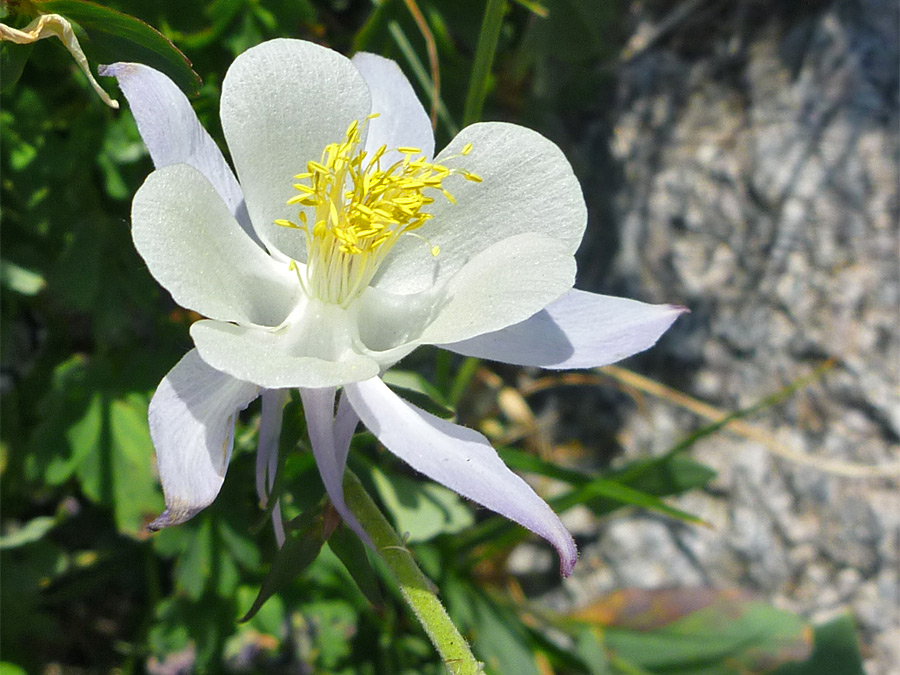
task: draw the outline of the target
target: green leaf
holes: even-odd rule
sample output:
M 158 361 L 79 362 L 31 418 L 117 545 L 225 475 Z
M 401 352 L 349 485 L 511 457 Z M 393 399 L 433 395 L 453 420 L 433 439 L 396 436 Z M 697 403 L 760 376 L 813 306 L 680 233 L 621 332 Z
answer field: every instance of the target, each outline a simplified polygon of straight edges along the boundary
M 381 499 L 394 521 L 399 532 L 404 535 L 409 543 L 425 542 L 441 534 L 453 534 L 469 527 L 474 521 L 471 511 L 455 492 L 434 483 L 415 480 L 403 476 L 384 473 L 374 464 L 370 469 L 370 475 Z
M 679 494 L 691 489 L 705 485 L 716 475 L 715 471 L 687 457 L 676 456 L 636 461 L 605 477 L 595 477 L 548 462 L 530 453 L 510 448 L 502 448 L 497 451 L 507 464 L 512 468 L 552 478 L 583 488 L 587 491 L 613 492 L 606 501 L 595 499 L 587 503 L 595 513 L 603 514 L 627 504 L 662 510 L 672 509 L 656 498 L 664 496 Z M 574 492 L 569 496 L 563 495 L 558 498 L 563 508 L 578 495 Z M 615 484 L 626 489 L 623 493 L 609 485 Z M 642 497 L 636 493 L 644 493 Z
M 46 282 L 41 275 L 18 265 L 10 261 L 4 259 L 0 259 L 0 283 L 4 287 L 23 295 L 30 296 L 35 295 L 45 288 Z
M 502 458 L 511 468 L 536 473 L 566 481 L 576 485 L 574 489 L 550 500 L 550 504 L 558 511 L 564 511 L 578 504 L 591 504 L 593 500 L 601 497 L 612 500 L 618 504 L 636 506 L 659 512 L 686 522 L 703 523 L 702 519 L 670 506 L 655 496 L 605 477 L 592 478 L 576 472 L 556 466 L 533 455 L 522 451 L 505 448 L 498 451 Z
M 93 402 L 92 389 L 92 374 L 87 360 L 82 355 L 75 355 L 54 368 L 50 386 L 36 407 L 40 421 L 33 432 L 26 455 L 26 475 L 29 479 L 46 481 L 50 485 L 58 485 L 68 480 L 84 457 L 76 455 L 75 446 L 85 455 L 90 450 L 92 439 L 77 445 L 78 434 L 91 433 L 90 426 L 99 427 L 99 422 L 84 421 L 91 415 L 99 421 L 99 411 L 89 410 Z M 89 428 L 79 430 L 79 426 Z
M 286 616 L 284 602 L 278 595 L 274 595 L 263 605 L 255 616 L 247 622 L 245 626 L 273 636 L 280 636 L 284 628 Z M 258 593 L 256 588 L 249 586 L 241 586 L 237 591 L 237 607 L 243 607 L 251 605 Z
M 604 635 L 606 648 L 613 657 L 652 672 L 670 674 L 739 675 L 750 672 L 765 672 L 786 662 L 804 660 L 811 651 L 811 631 L 804 619 L 737 592 L 697 588 L 654 591 L 631 589 L 614 593 L 577 613 L 577 617 L 591 619 L 606 626 Z
M 413 371 L 389 370 L 382 377 L 384 382 L 394 389 L 402 389 L 400 393 L 403 398 L 433 414 L 446 419 L 455 417 L 455 412 L 441 392 L 422 375 Z
M 49 516 L 39 516 L 27 522 L 23 527 L 10 533 L 0 537 L 0 550 L 17 548 L 41 540 L 57 523 L 57 519 Z
M 212 519 L 208 517 L 203 517 L 199 526 L 195 530 L 193 536 L 189 539 L 187 547 L 179 558 L 175 570 L 175 576 L 177 587 L 187 595 L 191 600 L 196 601 L 202 597 L 212 570 L 212 561 L 214 556 L 212 532 Z
M 589 675 L 611 675 L 611 670 L 599 631 L 590 627 L 586 627 L 577 633 L 575 641 L 575 653 L 585 665 Z
M 33 44 L 19 45 L 4 41 L 0 45 L 0 91 L 5 93 L 11 90 L 18 81 L 29 58 L 32 50 Z
M 96 58 L 107 63 L 118 61 L 133 61 L 155 67 L 168 75 L 187 93 L 195 94 L 201 83 L 199 76 L 192 70 L 190 61 L 164 36 L 151 26 L 134 17 L 104 6 L 83 0 L 41 0 L 35 3 L 39 12 L 59 14 L 79 24 L 90 38 L 90 44 L 81 44 L 85 51 L 95 51 Z
M 238 622 L 246 622 L 252 618 L 272 595 L 291 584 L 317 557 L 325 540 L 323 534 L 323 520 L 325 509 L 324 501 L 313 510 L 309 510 L 299 517 L 296 524 L 290 529 L 285 542 L 275 558 L 255 600 L 250 608 Z
M 450 406 L 456 406 L 462 398 L 472 379 L 480 366 L 480 360 L 474 357 L 466 357 L 460 366 L 456 371 L 451 387 L 449 395 Z
M 6 662 L 0 662 L 0 675 L 27 675 L 27 671 L 25 669 L 18 665 Z
M 234 632 L 233 611 L 233 600 L 207 596 L 203 602 L 195 602 L 185 598 L 167 598 L 156 606 L 156 623 L 149 632 L 148 641 L 152 649 L 158 656 L 165 657 L 190 655 L 193 670 L 200 672 L 217 672 L 222 646 L 228 636 Z
M 168 559 L 181 555 L 189 547 L 189 542 L 193 539 L 194 531 L 198 525 L 203 521 L 200 517 L 177 527 L 169 527 L 155 533 L 151 538 L 153 548 L 160 557 Z
M 492 674 L 540 675 L 530 644 L 527 631 L 515 613 L 486 597 L 476 588 L 455 579 L 449 579 L 442 586 L 451 616 L 457 625 L 473 642 L 473 650 L 479 660 L 483 661 L 487 668 L 486 672 Z
M 55 368 L 51 386 L 39 406 L 41 421 L 30 440 L 27 473 L 34 479 L 41 478 L 51 485 L 58 485 L 76 476 L 83 492 L 93 501 L 111 508 L 119 532 L 133 537 L 144 537 L 143 526 L 163 509 L 163 498 L 155 476 L 154 451 L 147 424 L 148 395 L 142 392 L 120 392 L 112 376 L 114 366 L 109 362 L 76 355 Z
M 190 631 L 186 624 L 178 599 L 173 597 L 165 599 L 155 607 L 157 622 L 148 632 L 147 641 L 151 650 L 156 654 L 165 655 L 179 652 L 185 649 L 188 645 L 190 637 Z
M 376 607 L 382 606 L 383 602 L 377 581 L 377 577 L 367 554 L 366 547 L 354 532 L 342 523 L 331 535 L 328 540 L 328 546 L 341 562 L 356 583 L 359 589 L 372 605 Z
M 254 543 L 236 532 L 225 520 L 212 514 L 205 514 L 198 517 L 200 522 L 187 537 L 180 537 L 184 547 L 175 569 L 176 586 L 192 601 L 199 601 L 208 590 L 223 599 L 232 598 L 241 581 L 240 567 L 253 571 L 259 566 L 259 553 Z M 165 544 L 157 547 L 165 555 Z M 173 530 L 183 530 L 188 528 L 169 528 Z
M 774 671 L 771 675 L 860 675 L 864 673 L 855 623 L 850 614 L 842 614 L 829 621 L 814 628 L 814 642 L 813 651 L 809 659 L 801 663 L 786 664 Z
M 0 552 L 0 566 L 4 572 L 0 576 L 0 613 L 3 617 L 0 635 L 0 648 L 5 658 L 29 664 L 37 657 L 28 646 L 34 644 L 56 644 L 59 638 L 59 618 L 46 604 L 42 589 L 46 587 L 64 571 L 67 563 L 65 552 L 47 539 L 28 546 Z
M 109 393 L 103 391 L 93 396 L 88 428 L 80 429 L 81 435 L 70 435 L 75 455 L 83 458 L 76 469 L 82 488 L 89 497 L 98 502 L 112 507 L 119 532 L 133 536 L 143 535 L 144 525 L 163 509 L 162 495 L 156 481 L 154 469 L 154 450 L 147 424 L 147 399 L 145 395 L 132 392 L 120 398 L 112 398 Z
M 218 40 L 222 39 L 223 34 L 235 17 L 245 10 L 247 4 L 245 0 L 213 0 L 212 2 L 204 3 L 202 12 L 204 16 L 210 20 L 211 24 L 195 32 L 179 34 L 173 37 L 185 48 L 191 50 L 197 50 L 208 46 Z
M 253 540 L 235 531 L 225 520 L 218 519 L 218 532 L 225 551 L 239 564 L 246 569 L 251 571 L 257 568 L 260 563 L 259 549 Z
M 713 469 L 686 456 L 675 455 L 635 461 L 611 473 L 608 478 L 655 496 L 664 496 L 681 494 L 695 488 L 703 487 L 717 475 Z
M 308 624 L 303 628 L 316 636 L 316 672 L 330 672 L 352 653 L 352 639 L 357 631 L 358 616 L 354 608 L 344 600 L 326 599 L 303 605 L 302 611 L 299 615 Z
M 699 524 L 706 523 L 697 517 L 668 505 L 656 496 L 630 486 L 620 477 L 592 477 L 541 459 L 530 453 L 510 448 L 499 448 L 498 453 L 507 465 L 516 470 L 539 474 L 574 485 L 572 489 L 547 501 L 559 514 L 576 505 L 585 504 L 598 516 L 628 505 L 650 509 L 678 519 Z M 714 473 L 689 459 L 683 464 L 676 463 L 674 456 L 655 467 L 647 468 L 631 479 L 636 485 L 640 483 L 639 478 L 646 476 L 646 485 L 665 491 L 671 489 L 678 492 L 682 486 L 693 485 L 692 481 L 708 480 Z M 510 546 L 528 533 L 500 516 L 492 516 L 460 535 L 457 541 L 458 548 L 468 548 L 489 541 L 491 550 Z

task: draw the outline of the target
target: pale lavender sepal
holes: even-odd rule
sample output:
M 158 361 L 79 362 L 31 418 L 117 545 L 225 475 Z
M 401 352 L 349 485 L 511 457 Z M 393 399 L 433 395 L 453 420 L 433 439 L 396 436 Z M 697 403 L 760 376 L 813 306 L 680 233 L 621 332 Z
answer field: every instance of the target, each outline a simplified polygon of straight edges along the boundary
M 359 422 L 359 418 L 352 406 L 347 398 L 346 394 L 342 391 L 339 401 L 335 419 L 334 429 L 337 464 L 340 467 L 345 467 L 352 439 L 355 431 Z
M 262 405 L 256 463 L 256 489 L 262 507 L 266 508 L 274 485 L 278 462 L 278 453 L 283 417 L 284 407 L 287 397 L 287 390 L 264 390 L 261 396 Z M 271 515 L 276 542 L 280 548 L 284 544 L 285 537 L 280 505 L 280 500 L 276 500 Z
M 283 410 L 287 395 L 287 390 L 263 390 L 261 396 L 261 414 L 258 438 L 256 465 L 256 488 L 259 501 L 264 509 L 267 505 L 269 495 L 274 485 L 275 475 L 277 468 L 279 442 L 281 433 L 283 417 Z
M 116 77 L 120 88 L 128 101 L 142 137 L 156 168 L 182 163 L 190 164 L 200 171 L 213 186 L 247 234 L 259 245 L 259 240 L 251 225 L 240 186 L 216 143 L 200 123 L 188 99 L 171 79 L 161 72 L 143 64 L 121 62 L 99 67 L 99 75 Z
M 182 523 L 210 504 L 220 491 L 232 450 L 236 415 L 258 396 L 259 389 L 256 385 L 238 380 L 213 369 L 203 362 L 196 349 L 187 353 L 163 379 L 150 403 L 148 416 L 151 436 L 156 450 L 158 468 L 165 497 L 166 508 L 163 514 L 147 527 L 152 530 Z
M 277 546 L 281 548 L 284 544 L 286 538 L 285 534 L 284 525 L 281 508 L 280 499 L 277 499 L 274 503 L 271 516 L 272 520 L 274 534 Z
M 317 465 L 327 492 L 336 510 L 347 525 L 366 543 L 374 549 L 374 545 L 370 538 L 346 504 L 343 491 L 343 480 L 346 458 L 346 450 L 340 453 L 336 447 L 334 405 L 336 388 L 321 388 L 317 389 L 301 388 L 300 392 L 307 424 L 308 433 Z
M 687 308 L 670 305 L 652 305 L 629 299 L 595 294 L 573 289 L 530 318 L 503 329 L 458 342 L 438 346 L 460 354 L 522 366 L 535 366 L 550 369 L 567 369 L 590 368 L 610 364 L 650 348 Z
M 450 423 L 415 407 L 398 397 L 378 377 L 345 386 L 346 395 L 364 424 L 388 449 L 421 473 L 464 496 L 518 523 L 549 541 L 557 549 L 560 559 L 560 571 L 563 576 L 569 576 L 577 559 L 577 552 L 574 541 L 558 517 L 524 480 L 510 470 L 483 436 L 475 431 Z

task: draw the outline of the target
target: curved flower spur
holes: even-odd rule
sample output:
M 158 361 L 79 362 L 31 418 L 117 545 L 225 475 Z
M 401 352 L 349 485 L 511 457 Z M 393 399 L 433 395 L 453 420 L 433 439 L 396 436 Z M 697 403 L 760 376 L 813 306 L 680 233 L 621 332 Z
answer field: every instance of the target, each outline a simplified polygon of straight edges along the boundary
M 263 502 L 271 485 L 286 389 L 300 389 L 314 455 L 328 494 L 340 515 L 365 541 L 369 539 L 343 501 L 342 479 L 351 438 L 359 420 L 390 450 L 417 471 L 544 537 L 559 551 L 562 575 L 569 575 L 578 557 L 573 539 L 547 504 L 503 463 L 483 435 L 438 418 L 397 397 L 378 376 L 421 344 L 434 344 L 458 353 L 514 364 L 559 369 L 596 367 L 650 348 L 683 310 L 573 290 L 576 251 L 586 224 L 586 209 L 579 185 L 562 151 L 540 134 L 509 123 L 483 123 L 466 127 L 436 158 L 429 118 L 396 63 L 368 53 L 350 59 L 309 42 L 282 39 L 266 42 L 241 54 L 228 70 L 222 86 L 221 120 L 238 179 L 178 88 L 164 75 L 144 65 L 117 62 L 101 72 L 117 78 L 156 167 L 134 198 L 132 213 L 134 243 L 153 275 L 181 305 L 207 317 L 190 327 L 195 346 L 164 378 L 150 404 L 149 420 L 167 507 L 151 529 L 182 523 L 212 502 L 220 490 L 231 453 L 235 415 L 260 394 L 263 400 L 258 456 L 258 488 Z

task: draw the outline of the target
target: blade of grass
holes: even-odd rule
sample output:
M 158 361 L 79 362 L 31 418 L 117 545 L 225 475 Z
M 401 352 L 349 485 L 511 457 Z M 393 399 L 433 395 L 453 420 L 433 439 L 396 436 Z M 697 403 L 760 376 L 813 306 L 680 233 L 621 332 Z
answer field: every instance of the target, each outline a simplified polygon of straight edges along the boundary
M 611 378 L 634 391 L 658 397 L 713 422 L 688 436 L 669 451 L 677 453 L 685 451 L 702 438 L 723 429 L 759 443 L 776 456 L 835 475 L 862 478 L 892 477 L 900 475 L 900 462 L 873 466 L 818 458 L 785 446 L 779 442 L 767 431 L 746 422 L 742 419 L 777 404 L 821 378 L 834 366 L 835 362 L 829 359 L 808 376 L 800 377 L 783 388 L 748 407 L 728 413 L 660 383 L 618 366 L 607 366 L 600 369 L 600 373 L 569 373 L 542 377 L 521 388 L 522 395 L 527 397 L 545 389 L 558 386 L 591 386 L 603 383 L 603 377 Z
M 438 102 L 440 98 L 440 75 L 437 48 L 434 37 L 423 14 L 414 0 L 403 0 L 406 5 L 425 41 L 431 72 L 431 106 L 430 117 L 433 130 L 437 128 Z
M 480 364 L 480 360 L 474 357 L 467 357 L 459 368 L 458 368 L 449 393 L 449 400 L 453 408 L 457 406 L 476 372 Z
M 480 121 L 488 87 L 492 66 L 500 35 L 505 7 L 505 0 L 488 0 L 477 44 L 473 67 L 465 102 L 463 120 L 463 127 Z
M 425 68 L 398 22 L 392 20 L 388 25 L 388 31 L 407 62 L 420 86 L 426 91 L 431 91 L 431 81 Z M 443 123 L 450 136 L 454 136 L 459 132 L 459 128 L 452 118 L 442 99 L 437 97 L 438 119 Z
M 508 448 L 502 448 L 497 451 L 505 463 L 513 469 L 538 474 L 566 482 L 575 486 L 559 496 L 546 500 L 556 513 L 563 513 L 577 505 L 586 503 L 602 498 L 611 500 L 618 505 L 645 508 L 687 522 L 707 526 L 707 522 L 691 514 L 670 506 L 657 497 L 624 484 L 625 480 L 620 478 L 613 480 L 603 477 L 590 477 L 579 472 L 563 468 L 525 452 Z M 527 532 L 499 516 L 493 516 L 457 536 L 454 546 L 461 550 L 489 541 L 492 549 L 504 548 L 527 536 Z
M 549 10 L 538 2 L 531 0 L 513 0 L 518 4 L 522 6 L 532 13 L 544 19 L 549 16 Z
M 578 504 L 582 504 L 598 497 L 605 497 L 630 506 L 637 506 L 700 525 L 708 525 L 704 520 L 667 504 L 659 498 L 613 480 L 601 477 L 591 477 L 570 469 L 565 469 L 526 452 L 509 448 L 500 448 L 499 453 L 505 463 L 512 468 L 554 478 L 576 484 L 575 489 L 547 500 L 554 510 L 561 514 Z
M 822 459 L 782 446 L 767 434 L 749 425 L 740 422 L 741 418 L 757 413 L 779 403 L 818 380 L 834 366 L 834 360 L 829 359 L 807 376 L 801 377 L 774 393 L 764 397 L 752 405 L 724 415 L 716 409 L 668 388 L 661 394 L 656 390 L 663 386 L 628 371 L 612 367 L 604 367 L 604 372 L 619 380 L 627 373 L 628 383 L 655 395 L 664 395 L 669 401 L 675 395 L 689 399 L 691 403 L 689 409 L 706 417 L 720 417 L 716 421 L 697 430 L 677 443 L 659 458 L 666 459 L 687 450 L 700 440 L 724 428 L 729 429 L 760 443 L 773 454 L 793 462 L 806 465 L 831 473 L 848 477 L 880 477 L 900 475 L 900 464 L 896 463 L 878 466 L 869 466 Z M 647 468 L 637 468 L 615 477 L 627 482 Z

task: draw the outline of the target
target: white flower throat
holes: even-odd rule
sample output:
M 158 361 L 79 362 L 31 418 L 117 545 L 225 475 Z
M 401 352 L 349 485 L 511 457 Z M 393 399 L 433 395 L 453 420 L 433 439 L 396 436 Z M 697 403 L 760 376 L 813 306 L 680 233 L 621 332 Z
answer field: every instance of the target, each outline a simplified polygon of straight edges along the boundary
M 470 172 L 429 162 L 419 148 L 401 147 L 395 149 L 404 157 L 384 169 L 380 162 L 389 148 L 383 145 L 371 154 L 359 150 L 361 139 L 361 124 L 355 120 L 348 128 L 343 142 L 326 145 L 319 162 L 308 161 L 307 171 L 296 175 L 294 187 L 299 193 L 286 203 L 308 208 L 298 213 L 299 225 L 287 220 L 275 220 L 276 225 L 303 231 L 306 240 L 307 262 L 303 272 L 293 260 L 291 266 L 307 294 L 324 302 L 346 306 L 361 294 L 369 284 L 388 253 L 401 235 L 413 233 L 433 216 L 421 210 L 435 200 L 425 191 L 439 191 L 451 204 L 456 202 L 442 184 L 450 175 L 460 175 L 471 182 L 481 182 L 481 178 Z M 472 144 L 466 144 L 459 153 L 464 156 L 471 152 Z M 440 253 L 438 246 L 431 246 L 431 255 L 436 256 Z M 310 227 L 308 213 L 313 217 Z

